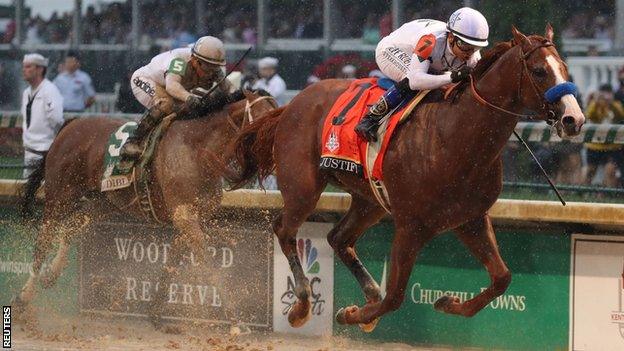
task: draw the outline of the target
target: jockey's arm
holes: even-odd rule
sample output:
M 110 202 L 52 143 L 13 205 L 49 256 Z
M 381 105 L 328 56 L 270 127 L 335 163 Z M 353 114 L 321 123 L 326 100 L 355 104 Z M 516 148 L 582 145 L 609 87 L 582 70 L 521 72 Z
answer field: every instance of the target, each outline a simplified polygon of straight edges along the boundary
M 181 84 L 182 80 L 182 76 L 177 74 L 167 73 L 165 79 L 165 88 L 168 94 L 176 99 L 184 102 L 192 94 L 186 90 Z
M 430 90 L 439 88 L 452 82 L 450 72 L 445 72 L 440 75 L 429 74 L 430 61 L 427 59 L 421 60 L 417 54 L 413 54 L 407 74 L 409 82 L 410 89 L 415 90 Z

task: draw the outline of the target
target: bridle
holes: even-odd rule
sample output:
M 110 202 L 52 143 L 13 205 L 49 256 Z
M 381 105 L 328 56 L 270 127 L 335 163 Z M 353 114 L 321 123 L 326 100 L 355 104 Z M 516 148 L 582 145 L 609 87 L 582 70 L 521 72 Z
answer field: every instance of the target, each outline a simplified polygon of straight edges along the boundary
M 537 119 L 538 116 L 544 116 L 538 119 L 546 120 L 548 124 L 552 124 L 556 122 L 556 114 L 554 110 L 554 105 L 546 100 L 540 93 L 533 79 L 532 78 L 527 65 L 527 61 L 534 52 L 541 48 L 555 46 L 552 42 L 546 39 L 539 44 L 533 47 L 528 52 L 523 53 L 522 48 L 519 49 L 520 54 L 519 59 L 522 63 L 522 68 L 519 80 L 518 97 L 521 97 L 523 82 L 525 72 L 533 92 L 539 101 L 541 101 L 540 113 L 528 115 L 526 114 L 519 114 L 495 105 L 484 98 L 479 94 L 476 88 L 476 84 L 474 78 L 470 75 L 470 81 L 472 93 L 476 100 L 483 104 L 500 112 L 520 118 Z
M 254 117 L 252 113 L 252 107 L 259 102 L 266 100 L 270 101 L 273 107 L 276 108 L 278 107 L 276 100 L 271 96 L 260 96 L 250 102 L 247 98 L 246 100 L 244 110 L 244 116 L 240 125 L 240 126 L 235 123 L 230 114 L 228 114 L 228 120 L 231 126 L 238 132 L 244 127 L 247 122 L 250 124 L 254 122 Z

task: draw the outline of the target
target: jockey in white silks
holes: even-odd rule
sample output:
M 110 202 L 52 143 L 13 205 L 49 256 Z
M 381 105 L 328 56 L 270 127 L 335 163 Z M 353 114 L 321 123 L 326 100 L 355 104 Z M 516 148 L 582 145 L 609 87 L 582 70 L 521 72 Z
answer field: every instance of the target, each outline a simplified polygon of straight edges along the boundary
M 488 45 L 489 30 L 487 21 L 481 13 L 469 7 L 465 7 L 453 12 L 447 23 L 429 19 L 421 19 L 406 23 L 378 43 L 375 54 L 377 63 L 381 71 L 395 83 L 371 108 L 355 129 L 359 136 L 370 141 L 376 141 L 380 118 L 395 108 L 405 99 L 413 95 L 415 91 L 436 89 L 448 84 L 462 81 L 468 79 L 471 70 L 481 58 L 479 49 Z

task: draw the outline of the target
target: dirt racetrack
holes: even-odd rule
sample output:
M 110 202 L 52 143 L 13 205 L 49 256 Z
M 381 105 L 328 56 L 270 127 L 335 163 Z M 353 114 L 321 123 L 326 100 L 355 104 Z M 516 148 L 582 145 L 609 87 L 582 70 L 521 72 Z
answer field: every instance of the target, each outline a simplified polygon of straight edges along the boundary
M 83 315 L 76 317 L 62 317 L 49 315 L 45 317 L 39 316 L 36 327 L 22 322 L 13 324 L 13 350 L 32 351 L 113 350 L 117 351 L 162 350 L 233 351 L 319 351 L 342 350 L 365 351 L 382 350 L 389 351 L 426 350 L 448 350 L 444 348 L 424 348 L 395 343 L 366 343 L 339 337 L 308 337 L 269 333 L 261 331 L 250 331 L 243 327 L 240 335 L 234 336 L 230 334 L 230 330 L 221 326 L 199 325 L 184 325 L 182 334 L 176 335 L 155 331 L 147 321 L 129 318 Z

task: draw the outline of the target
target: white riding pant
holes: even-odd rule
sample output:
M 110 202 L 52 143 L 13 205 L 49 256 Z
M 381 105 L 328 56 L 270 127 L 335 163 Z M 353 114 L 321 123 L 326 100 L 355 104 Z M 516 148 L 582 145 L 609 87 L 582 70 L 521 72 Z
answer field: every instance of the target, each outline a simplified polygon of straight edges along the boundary
M 149 109 L 155 105 L 156 93 L 158 85 L 151 79 L 142 74 L 141 69 L 134 72 L 131 78 L 131 85 L 132 91 L 137 100 L 145 107 Z

